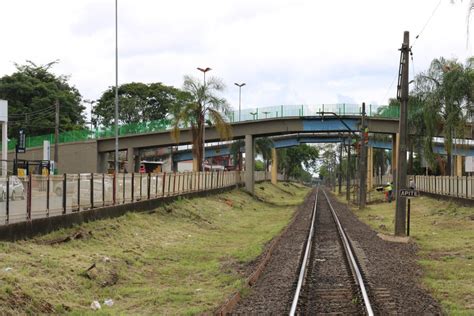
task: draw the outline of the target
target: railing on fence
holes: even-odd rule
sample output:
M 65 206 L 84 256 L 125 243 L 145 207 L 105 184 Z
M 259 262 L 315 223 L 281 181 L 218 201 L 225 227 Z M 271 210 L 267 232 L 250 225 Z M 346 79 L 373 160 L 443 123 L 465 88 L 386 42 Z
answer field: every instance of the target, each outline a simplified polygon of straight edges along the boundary
M 416 185 L 416 189 L 423 192 L 431 193 L 441 195 L 463 198 L 470 199 L 474 199 L 474 177 L 468 176 L 433 176 L 418 175 L 414 176 L 407 176 L 407 186 L 410 178 L 414 179 Z M 382 185 L 392 181 L 392 175 L 385 175 L 381 177 L 379 176 L 374 177 L 374 185 Z
M 93 173 L 81 174 L 45 175 L 31 175 L 24 177 L 11 176 L 0 178 L 0 225 L 25 221 L 53 216 L 57 216 L 105 206 L 109 206 L 194 192 L 198 192 L 233 186 L 242 182 L 244 172 L 236 171 L 208 171 L 204 172 L 163 173 L 155 174 L 136 173 L 126 174 L 122 173 L 116 175 Z M 266 180 L 267 176 L 256 171 L 256 178 Z

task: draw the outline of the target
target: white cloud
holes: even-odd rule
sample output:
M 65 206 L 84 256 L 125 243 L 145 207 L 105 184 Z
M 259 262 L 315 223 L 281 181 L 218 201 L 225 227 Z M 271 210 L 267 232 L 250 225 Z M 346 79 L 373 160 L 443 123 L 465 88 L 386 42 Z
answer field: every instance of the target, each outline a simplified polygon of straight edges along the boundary
M 146 82 L 161 82 L 179 87 L 185 74 L 201 75 L 195 70 L 199 65 L 213 68 L 210 74 L 222 78 L 229 86 L 225 95 L 235 107 L 238 103 L 238 89 L 232 84 L 237 81 L 247 83 L 242 92 L 242 107 L 307 103 L 366 102 L 382 104 L 395 95 L 395 85 L 388 89 L 398 70 L 399 52 L 403 31 L 409 30 L 413 41 L 431 15 L 438 0 L 408 1 L 345 0 L 327 1 L 256 0 L 224 1 L 213 0 L 185 1 L 119 0 L 119 82 L 141 81 Z M 13 62 L 21 63 L 28 59 L 42 64 L 59 58 L 62 62 L 54 69 L 58 73 L 71 75 L 71 82 L 78 87 L 85 98 L 93 99 L 114 83 L 114 0 L 61 1 L 57 0 L 16 0 L 3 3 L 0 13 L 0 27 L 2 31 L 2 47 L 0 51 L 0 76 L 14 71 Z M 464 59 L 472 53 L 472 47 L 466 48 L 466 15 L 467 1 L 453 4 L 444 0 L 413 48 L 415 72 L 426 69 L 433 58 L 441 56 Z

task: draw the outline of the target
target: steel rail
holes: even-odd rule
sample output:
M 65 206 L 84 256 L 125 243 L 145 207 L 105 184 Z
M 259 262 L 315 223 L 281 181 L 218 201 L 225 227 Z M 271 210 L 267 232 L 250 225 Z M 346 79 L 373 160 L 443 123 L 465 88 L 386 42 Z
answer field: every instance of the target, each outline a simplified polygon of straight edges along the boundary
M 312 239 L 314 232 L 314 226 L 316 214 L 316 209 L 318 198 L 319 189 L 318 187 L 316 194 L 312 215 L 311 225 L 310 230 L 308 236 L 304 257 L 302 262 L 300 271 L 296 290 L 289 315 L 291 316 L 295 315 L 299 299 L 299 297 L 303 282 L 306 271 L 307 264 L 310 256 L 311 247 L 312 243 Z
M 331 210 L 332 214 L 337 226 L 347 255 L 349 260 L 351 267 L 355 273 L 356 279 L 362 294 L 364 302 L 365 307 L 368 315 L 373 316 L 374 315 L 373 311 L 367 292 L 366 287 L 359 268 L 354 256 L 347 237 L 344 231 L 335 211 L 325 191 L 322 190 L 327 200 Z

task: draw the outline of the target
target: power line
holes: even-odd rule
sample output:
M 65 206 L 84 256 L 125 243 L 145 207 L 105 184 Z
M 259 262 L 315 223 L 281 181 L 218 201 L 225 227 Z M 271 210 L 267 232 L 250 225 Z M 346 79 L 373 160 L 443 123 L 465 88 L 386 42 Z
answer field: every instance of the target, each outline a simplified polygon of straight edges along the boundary
M 438 4 L 436 6 L 432 12 L 432 13 L 427 20 L 424 25 L 420 32 L 416 36 L 414 41 L 412 45 L 410 46 L 412 47 L 414 46 L 420 36 L 424 31 L 427 26 L 437 11 L 440 6 L 442 2 L 442 0 L 439 0 Z
M 44 112 L 47 112 L 52 110 L 52 106 L 50 106 L 48 107 L 40 110 L 24 113 L 18 113 L 10 114 L 9 117 L 24 117 L 26 115 L 33 115 L 40 114 Z

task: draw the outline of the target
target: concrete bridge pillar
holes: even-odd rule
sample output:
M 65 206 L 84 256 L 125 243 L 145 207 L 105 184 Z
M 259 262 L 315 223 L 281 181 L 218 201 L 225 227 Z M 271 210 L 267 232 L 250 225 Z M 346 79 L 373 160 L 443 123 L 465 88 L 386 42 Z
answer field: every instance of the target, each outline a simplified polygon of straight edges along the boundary
M 107 173 L 108 171 L 108 163 L 109 153 L 107 152 L 101 152 L 103 153 L 98 153 L 98 157 L 97 172 L 100 173 Z
M 130 146 L 127 150 L 127 164 L 126 169 L 128 173 L 138 172 L 136 165 L 137 165 L 137 162 L 135 160 L 136 152 L 135 148 L 131 147 Z M 138 162 L 139 164 L 139 161 Z
M 272 155 L 271 174 L 271 183 L 273 184 L 277 184 L 278 178 L 278 165 L 276 148 L 272 148 Z
M 255 139 L 253 135 L 246 135 L 245 138 L 245 188 L 249 193 L 254 194 L 254 168 L 255 170 L 254 161 Z
M 367 188 L 368 190 L 372 189 L 373 185 L 373 147 L 371 146 L 368 147 L 367 160 Z

